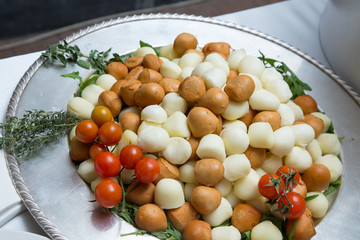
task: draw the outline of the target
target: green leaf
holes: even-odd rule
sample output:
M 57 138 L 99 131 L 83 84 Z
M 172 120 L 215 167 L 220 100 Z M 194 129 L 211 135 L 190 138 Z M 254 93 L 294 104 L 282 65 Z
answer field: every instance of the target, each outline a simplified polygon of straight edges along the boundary
M 241 236 L 241 240 L 251 240 L 251 231 L 249 231 L 242 233 Z
M 298 220 L 298 218 L 294 223 L 293 227 L 289 235 L 288 240 L 291 240 L 295 233 L 296 228 Z
M 341 180 L 339 180 L 332 182 L 331 185 L 335 187 L 341 185 Z
M 60 76 L 65 77 L 66 77 L 74 79 L 78 79 L 82 81 L 82 79 L 80 75 L 79 76 L 79 72 L 74 72 L 67 74 L 63 74 Z
M 85 61 L 80 59 L 80 60 L 77 61 L 77 64 L 81 67 L 86 69 L 90 69 L 90 65 L 91 66 L 89 62 Z
M 335 191 L 335 187 L 331 185 L 329 185 L 329 187 L 322 193 L 326 196 L 327 196 L 334 191 Z
M 64 66 L 65 68 L 67 64 L 67 62 L 66 58 L 62 55 L 57 55 L 57 57 Z
M 152 48 L 155 52 L 157 56 L 160 56 L 159 51 L 151 45 L 140 40 L 140 47 L 148 47 Z
M 315 195 L 307 196 L 305 199 L 305 201 L 310 201 L 318 197 L 320 195 L 318 194 L 313 194 Z
M 83 83 L 79 88 L 79 93 L 78 91 L 79 95 L 77 96 L 80 96 L 84 88 L 92 84 L 94 84 L 100 75 L 98 74 L 94 74 L 92 75 L 84 82 Z

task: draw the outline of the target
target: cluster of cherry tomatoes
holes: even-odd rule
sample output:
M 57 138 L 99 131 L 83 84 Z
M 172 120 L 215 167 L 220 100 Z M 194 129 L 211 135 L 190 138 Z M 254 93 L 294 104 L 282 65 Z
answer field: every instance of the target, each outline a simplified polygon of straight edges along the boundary
M 151 158 L 143 158 L 143 152 L 141 148 L 133 144 L 129 144 L 122 148 L 119 157 L 108 149 L 118 144 L 122 136 L 122 129 L 120 125 L 114 121 L 111 113 L 109 109 L 103 106 L 99 106 L 94 108 L 91 116 L 92 120 L 85 120 L 80 122 L 77 126 L 75 132 L 75 136 L 77 140 L 83 143 L 92 143 L 89 152 L 90 157 L 94 160 L 94 169 L 98 176 L 105 179 L 99 183 L 95 189 L 95 198 L 100 205 L 106 208 L 112 208 L 119 204 L 122 199 L 123 194 L 123 190 L 119 183 L 109 178 L 119 177 L 122 167 L 128 169 L 134 169 L 135 176 L 140 182 L 149 183 L 155 180 L 160 175 L 160 167 L 156 160 Z
M 306 205 L 304 197 L 298 193 L 292 191 L 298 184 L 301 178 L 298 172 L 292 167 L 285 165 L 277 170 L 276 174 L 266 174 L 261 177 L 258 183 L 258 188 L 261 195 L 269 199 L 271 203 L 276 203 L 280 213 L 285 216 L 286 219 L 297 219 L 304 213 L 306 209 Z

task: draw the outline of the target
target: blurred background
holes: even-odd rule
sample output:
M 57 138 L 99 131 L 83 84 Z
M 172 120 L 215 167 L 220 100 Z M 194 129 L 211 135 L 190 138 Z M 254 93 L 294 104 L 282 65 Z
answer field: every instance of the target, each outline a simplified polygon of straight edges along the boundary
M 0 59 L 4 58 L 32 52 L 45 50 L 47 45 L 56 43 L 75 32 L 89 25 L 114 18 L 137 14 L 156 13 L 174 13 L 199 15 L 207 17 L 211 17 L 252 8 L 283 1 L 285 0 L 108 0 L 104 1 L 92 0 L 0 0 L 0 20 L 2 24 L 0 26 Z

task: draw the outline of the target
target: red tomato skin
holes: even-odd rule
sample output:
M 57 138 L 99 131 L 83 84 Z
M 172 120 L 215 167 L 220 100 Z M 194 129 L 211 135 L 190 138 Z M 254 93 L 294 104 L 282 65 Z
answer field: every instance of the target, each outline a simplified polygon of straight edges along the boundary
M 120 185 L 118 183 L 113 180 L 109 179 L 105 179 L 98 184 L 95 189 L 95 198 L 98 203 L 103 207 L 108 208 L 112 208 L 116 206 L 121 202 L 122 198 L 122 189 Z
M 89 153 L 91 158 L 95 160 L 98 155 L 103 152 L 107 152 L 108 151 L 105 145 L 98 143 L 94 143 L 90 148 Z
M 138 162 L 135 168 L 135 175 L 138 180 L 143 183 L 149 183 L 154 181 L 159 176 L 160 172 L 160 167 L 158 163 L 155 159 L 149 158 L 144 158 Z
M 77 125 L 75 131 L 75 135 L 78 140 L 83 143 L 90 143 L 95 141 L 98 135 L 98 130 L 99 132 L 98 126 L 91 120 L 83 120 Z
M 119 158 L 114 154 L 110 152 L 104 152 L 99 154 L 96 158 L 94 162 L 94 166 L 95 170 L 99 177 L 106 178 L 114 177 L 118 175 L 121 169 L 121 166 Z
M 281 189 L 285 189 L 285 186 L 283 182 L 280 183 L 281 187 L 278 187 L 278 192 L 274 186 L 264 186 L 273 182 L 272 178 L 271 180 L 271 175 L 274 179 L 278 179 L 279 177 L 278 175 L 272 174 L 264 174 L 260 179 L 258 183 L 258 188 L 261 195 L 271 200 L 272 199 L 282 194 L 283 192 L 283 190 Z
M 135 167 L 139 161 L 143 159 L 143 152 L 140 147 L 136 146 L 138 145 L 128 144 L 130 145 L 127 145 L 121 150 L 119 158 L 122 166 L 127 169 L 135 169 Z
M 300 217 L 305 211 L 306 210 L 306 206 L 305 199 L 299 194 L 295 192 L 287 192 L 286 195 L 290 202 L 293 206 L 290 206 L 289 209 L 291 213 L 292 214 L 287 213 L 285 216 L 286 219 L 296 219 Z M 283 205 L 283 201 L 287 206 L 289 203 L 285 197 L 286 196 L 282 196 L 279 200 L 278 204 L 278 208 L 281 208 Z M 280 212 L 281 214 L 283 213 L 281 212 Z
M 100 142 L 107 146 L 112 146 L 118 143 L 120 140 L 122 136 L 122 129 L 120 125 L 114 122 L 105 122 L 99 129 L 98 134 L 98 138 Z
M 284 174 L 295 173 L 295 177 L 293 178 L 297 181 L 292 183 L 292 188 L 295 188 L 297 186 L 301 179 L 301 177 L 297 170 L 294 168 L 288 165 L 284 165 L 278 169 L 276 173 L 276 175 L 280 176 L 283 180 L 285 184 L 286 178 L 283 174 L 284 172 Z

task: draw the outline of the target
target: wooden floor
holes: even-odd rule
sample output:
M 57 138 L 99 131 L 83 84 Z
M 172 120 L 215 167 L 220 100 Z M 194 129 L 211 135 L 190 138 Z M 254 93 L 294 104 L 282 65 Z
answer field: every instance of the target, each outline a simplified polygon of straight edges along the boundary
M 113 18 L 122 17 L 129 15 L 148 13 L 174 13 L 200 15 L 207 17 L 211 17 L 257 7 L 279 2 L 283 1 L 285 0 L 192 0 L 173 4 L 160 6 L 160 7 L 129 12 L 125 12 L 100 18 L 94 19 L 46 32 L 33 34 L 10 39 L 0 40 L 0 59 L 27 53 L 44 50 L 50 44 L 56 43 L 72 33 L 92 24 Z

